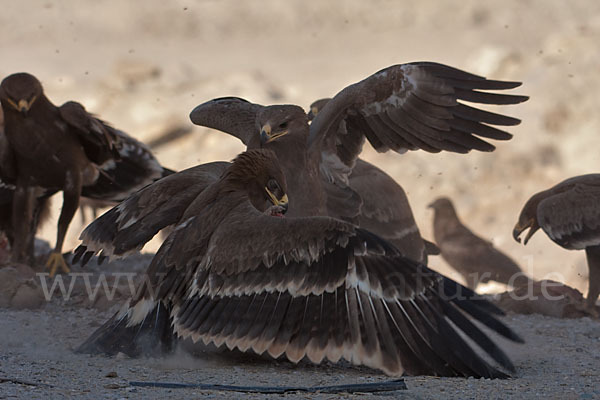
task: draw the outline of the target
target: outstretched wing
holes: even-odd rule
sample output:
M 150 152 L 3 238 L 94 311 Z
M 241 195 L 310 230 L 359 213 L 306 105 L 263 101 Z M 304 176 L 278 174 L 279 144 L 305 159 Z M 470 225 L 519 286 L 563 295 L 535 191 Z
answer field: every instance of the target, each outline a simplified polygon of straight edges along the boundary
M 257 135 L 259 130 L 256 124 L 256 116 L 263 106 L 249 102 L 243 99 L 235 97 L 224 97 L 211 100 L 196 107 L 190 114 L 190 119 L 194 124 L 219 130 L 239 138 L 246 145 L 248 145 L 252 137 Z
M 525 101 L 529 97 L 485 92 L 479 90 L 503 90 L 518 87 L 521 83 L 491 80 L 440 64 L 425 62 L 416 62 L 388 67 L 363 80 L 344 89 L 322 107 L 311 124 L 309 144 L 329 156 L 323 156 L 334 166 L 336 162 L 352 167 L 361 150 L 365 137 L 378 152 L 392 150 L 398 152 L 420 149 L 430 152 L 447 151 L 465 153 L 471 150 L 492 151 L 495 147 L 483 139 L 507 140 L 513 137 L 508 133 L 495 127 L 517 125 L 520 121 L 514 118 L 478 109 L 462 103 L 461 101 L 484 104 L 516 104 Z
M 63 104 L 59 109 L 60 116 L 69 127 L 73 131 L 77 134 L 87 156 L 90 160 L 97 164 L 102 164 L 112 159 L 118 159 L 119 155 L 115 145 L 117 139 L 112 128 L 109 127 L 106 123 L 87 112 L 81 104 L 73 101 L 70 101 Z
M 174 173 L 174 171 L 162 167 L 146 145 L 123 132 L 107 125 L 107 128 L 115 138 L 114 145 L 120 157 L 108 160 L 99 166 L 101 173 L 93 185 L 82 187 L 82 196 L 100 200 L 108 200 L 116 202 L 122 201 L 130 195 L 161 178 Z
M 130 194 L 155 181 L 173 172 L 162 167 L 153 155 L 147 146 L 122 131 L 116 129 L 86 111 L 82 105 L 76 102 L 67 102 L 59 108 L 61 117 L 78 136 L 88 158 L 98 165 L 100 175 L 93 185 L 85 186 L 82 190 L 82 195 L 93 199 L 113 201 L 121 201 Z
M 229 163 L 225 162 L 215 162 L 197 166 L 168 176 L 141 190 L 131 195 L 127 199 L 104 214 L 85 228 L 80 237 L 82 244 L 75 252 L 80 257 L 88 251 L 88 257 L 93 254 L 101 252 L 102 256 L 113 256 L 120 257 L 139 250 L 157 233 L 163 228 L 177 223 L 190 203 L 207 187 L 218 179 Z
M 121 315 L 130 318 L 128 327 L 144 321 L 144 313 L 155 308 L 157 300 L 173 304 L 171 314 L 177 335 L 246 351 L 250 349 L 260 354 L 266 352 L 275 358 L 283 354 L 294 363 L 305 357 L 314 362 L 342 359 L 380 369 L 391 375 L 432 373 L 436 375 L 502 377 L 506 374 L 480 357 L 461 335 L 466 335 L 507 371 L 514 369 L 508 358 L 467 316 L 473 317 L 514 341 L 520 338 L 489 314 L 500 312 L 486 301 L 471 299 L 474 293 L 417 263 L 402 257 L 391 245 L 374 235 L 341 221 L 325 217 L 297 218 L 277 218 L 258 213 L 249 203 L 230 212 L 212 235 L 207 248 L 197 248 L 195 238 L 202 234 L 202 221 L 193 217 L 176 228 L 154 259 L 150 269 L 159 273 L 150 279 L 156 286 Z
M 600 244 L 600 174 L 591 174 L 570 179 L 556 186 L 556 193 L 540 202 L 537 209 L 537 217 L 539 225 L 553 241 L 568 248 L 581 249 L 586 247 Z

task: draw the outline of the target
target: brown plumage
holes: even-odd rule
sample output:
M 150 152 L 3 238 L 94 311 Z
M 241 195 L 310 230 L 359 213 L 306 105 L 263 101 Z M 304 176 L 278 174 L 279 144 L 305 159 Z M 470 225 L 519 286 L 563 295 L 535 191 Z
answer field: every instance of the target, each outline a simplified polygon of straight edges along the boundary
M 4 121 L 2 109 L 0 106 L 0 230 L 6 239 L 7 243 L 3 248 L 6 254 L 9 254 L 14 242 L 14 234 L 12 213 L 13 207 L 13 200 L 15 188 L 14 181 L 14 162 L 8 141 L 4 132 Z M 50 214 L 49 210 L 50 206 L 49 199 L 55 192 L 54 190 L 46 190 L 40 189 L 34 194 L 35 200 L 34 211 L 34 215 L 32 216 L 30 232 L 25 240 L 26 255 L 24 261 L 27 263 L 33 263 L 35 234 L 39 226 L 48 219 Z
M 79 348 L 80 352 L 116 354 L 121 352 L 134 356 L 172 349 L 175 336 L 275 357 L 284 356 L 294 363 L 304 358 L 313 362 L 345 360 L 379 369 L 391 375 L 406 373 L 451 376 L 504 377 L 513 367 L 508 358 L 469 318 L 474 318 L 512 340 L 521 341 L 517 335 L 492 316 L 500 311 L 484 300 L 472 298 L 473 292 L 411 260 L 402 257 L 395 248 L 377 236 L 346 222 L 328 217 L 280 217 L 286 210 L 286 180 L 274 152 L 261 149 L 244 152 L 231 164 L 201 166 L 169 176 L 145 188 L 118 206 L 115 215 L 136 231 L 150 229 L 161 218 L 173 221 L 174 211 L 166 212 L 166 199 L 153 197 L 149 193 L 169 192 L 170 203 L 188 204 L 173 222 L 176 226 L 154 257 L 136 296 Z M 114 240 L 105 247 L 102 243 L 102 232 L 112 235 L 116 225 L 102 217 L 87 227 L 83 235 L 83 244 L 96 251 L 105 250 L 107 255 L 123 253 Z M 461 335 L 466 335 L 487 353 L 489 360 L 481 358 Z M 224 166 L 219 178 L 212 173 Z M 192 174 L 200 178 L 190 186 Z
M 466 282 L 468 287 L 474 291 L 480 282 L 486 283 L 490 281 L 495 281 L 517 287 L 528 283 L 529 281 L 515 261 L 494 247 L 492 243 L 476 235 L 461 222 L 450 199 L 443 197 L 437 199 L 428 206 L 434 210 L 433 226 L 434 230 L 434 238 L 441 251 L 441 255 L 448 264 L 462 275 Z
M 31 265 L 34 261 L 34 255 L 35 235 L 39 227 L 49 219 L 50 213 L 50 204 L 49 199 L 56 191 L 39 189 L 34 195 L 34 213 L 31 220 L 29 233 L 25 239 L 25 255 L 23 262 Z M 7 249 L 11 249 L 15 241 L 12 215 L 15 186 L 11 184 L 7 184 L 0 180 L 0 230 L 5 236 L 8 242 Z
M 422 238 L 411 209 L 408 198 L 403 188 L 392 178 L 383 171 L 367 161 L 358 158 L 348 177 L 348 183 L 351 189 L 360 196 L 362 203 L 358 220 L 358 225 L 378 235 L 394 244 L 405 256 L 414 260 L 427 263 L 427 256 L 440 254 L 439 248 L 434 244 Z M 331 99 L 326 98 L 313 102 L 308 113 L 308 117 L 311 122 Z M 338 207 L 344 207 L 343 203 Z
M 307 115 L 302 108 L 292 105 L 270 106 L 266 107 L 237 98 L 219 98 L 200 105 L 193 110 L 190 117 L 195 124 L 218 129 L 239 138 L 249 148 L 267 148 L 273 150 L 281 160 L 290 190 L 290 214 L 303 216 L 326 215 L 361 224 L 362 210 L 381 208 L 394 211 L 397 215 L 387 222 L 364 216 L 376 233 L 391 241 L 409 256 L 419 260 L 425 260 L 424 244 L 420 239 L 416 225 L 389 227 L 400 220 L 411 221 L 413 215 L 386 204 L 385 195 L 375 204 L 363 205 L 373 185 L 361 186 L 352 184 L 351 177 L 364 143 L 367 139 L 377 151 L 393 150 L 399 152 L 420 149 L 432 152 L 449 151 L 465 153 L 472 149 L 490 152 L 495 147 L 478 137 L 499 140 L 511 139 L 511 135 L 491 125 L 516 125 L 520 120 L 484 111 L 463 104 L 458 100 L 487 104 L 515 104 L 525 101 L 527 97 L 482 92 L 477 90 L 502 90 L 517 87 L 519 83 L 488 80 L 444 65 L 432 63 L 410 63 L 387 68 L 341 91 L 320 109 L 309 127 Z M 385 193 L 387 184 L 382 182 L 377 192 Z M 360 167 L 374 169 L 360 161 Z M 405 240 L 401 232 L 410 233 Z M 385 176 L 378 174 L 382 181 L 387 181 Z M 395 185 L 396 192 L 402 191 Z
M 525 245 L 537 230 L 542 229 L 550 239 L 565 249 L 574 250 L 585 250 L 589 269 L 589 286 L 587 298 L 587 307 L 594 307 L 600 293 L 600 174 L 589 174 L 571 178 L 559 183 L 551 188 L 535 194 L 527 201 L 523 208 L 513 231 L 513 236 L 519 243 L 521 232 L 529 230 L 523 241 Z
M 30 256 L 28 245 L 37 228 L 35 200 L 42 187 L 42 192 L 63 191 L 63 203 L 58 225 L 56 245 L 47 263 L 52 275 L 58 268 L 69 271 L 61 253 L 66 231 L 78 206 L 80 195 L 102 200 L 121 200 L 134 191 L 170 172 L 162 168 L 145 148 L 136 141 L 122 132 L 114 129 L 85 111 L 82 105 L 70 101 L 59 107 L 54 106 L 44 94 L 41 83 L 31 74 L 19 73 L 6 77 L 0 85 L 0 100 L 4 116 L 4 133 L 7 145 L 2 154 L 0 177 L 4 182 L 15 186 L 12 213 L 12 228 L 14 232 L 13 261 L 21 262 Z

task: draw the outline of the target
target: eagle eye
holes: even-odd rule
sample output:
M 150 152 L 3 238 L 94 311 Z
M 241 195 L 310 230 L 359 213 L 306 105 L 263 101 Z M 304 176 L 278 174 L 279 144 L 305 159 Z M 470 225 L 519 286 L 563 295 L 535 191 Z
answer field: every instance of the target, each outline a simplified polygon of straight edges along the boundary
M 267 188 L 273 193 L 274 193 L 279 190 L 279 191 L 281 190 L 279 185 L 276 180 L 271 178 L 267 183 Z

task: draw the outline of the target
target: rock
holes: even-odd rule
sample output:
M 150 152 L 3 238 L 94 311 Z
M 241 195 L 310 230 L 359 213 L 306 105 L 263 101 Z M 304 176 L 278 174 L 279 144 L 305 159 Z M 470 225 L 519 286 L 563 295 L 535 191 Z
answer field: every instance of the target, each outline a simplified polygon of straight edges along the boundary
M 104 388 L 109 389 L 120 389 L 128 387 L 126 386 L 125 386 L 117 384 L 108 384 L 104 386 Z
M 17 291 L 22 282 L 16 269 L 12 267 L 5 267 L 0 269 L 0 307 L 5 308 L 10 307 L 11 300 Z
M 46 302 L 42 291 L 35 279 L 35 273 L 29 266 L 22 264 L 14 264 L 14 265 L 0 269 L 0 307 L 4 308 L 27 309 L 34 309 L 39 308 Z
M 529 285 L 522 286 L 495 296 L 492 301 L 504 310 L 510 312 L 518 314 L 539 314 L 552 317 L 561 318 L 576 318 L 593 316 L 585 307 L 585 300 L 582 294 L 578 290 L 561 283 L 550 280 L 541 280 Z
M 39 308 L 43 306 L 45 302 L 45 298 L 40 287 L 32 280 L 24 283 L 20 286 L 11 301 L 11 307 L 18 310 L 27 309 L 35 309 Z

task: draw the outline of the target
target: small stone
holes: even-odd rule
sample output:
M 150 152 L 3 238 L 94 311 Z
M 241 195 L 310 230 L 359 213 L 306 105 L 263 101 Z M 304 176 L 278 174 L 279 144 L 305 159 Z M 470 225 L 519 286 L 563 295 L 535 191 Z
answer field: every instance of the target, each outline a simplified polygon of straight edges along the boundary
M 37 309 L 43 306 L 45 302 L 45 299 L 41 289 L 32 281 L 30 281 L 21 285 L 17 290 L 11 301 L 11 307 L 18 310 L 27 309 Z
M 118 376 L 117 372 L 113 371 L 109 372 L 105 375 L 105 377 L 110 378 L 114 378 L 118 377 Z
M 119 389 L 124 388 L 124 386 L 117 384 L 108 384 L 104 386 L 104 388 L 109 389 Z

